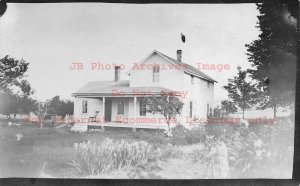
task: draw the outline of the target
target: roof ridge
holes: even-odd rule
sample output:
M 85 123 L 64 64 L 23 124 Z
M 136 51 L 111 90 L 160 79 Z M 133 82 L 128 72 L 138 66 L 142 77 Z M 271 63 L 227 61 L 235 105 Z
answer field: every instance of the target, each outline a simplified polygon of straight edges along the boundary
M 121 80 L 117 81 L 111 80 L 109 81 L 89 81 L 89 83 L 94 82 L 117 82 L 115 83 L 120 82 L 129 82 L 131 80 Z
M 195 74 L 195 75 L 210 81 L 218 82 L 206 74 L 195 67 L 187 63 L 181 62 L 177 60 L 174 59 L 174 58 L 167 56 L 167 55 L 160 52 L 156 50 L 153 51 L 167 58 L 173 62 L 180 66 L 178 63 L 181 63 L 185 65 L 188 65 L 188 67 L 192 67 L 195 72 L 191 72 L 191 70 L 184 68 L 183 67 L 183 71 Z M 196 73 L 198 70 L 198 73 L 200 73 L 203 75 L 197 74 Z M 206 77 L 203 77 L 204 76 Z

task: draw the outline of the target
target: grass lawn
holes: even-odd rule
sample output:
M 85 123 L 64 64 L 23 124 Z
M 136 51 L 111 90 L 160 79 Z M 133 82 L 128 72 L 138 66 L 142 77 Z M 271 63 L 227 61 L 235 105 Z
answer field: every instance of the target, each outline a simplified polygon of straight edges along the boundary
M 7 121 L 0 121 L 0 175 L 3 177 L 45 177 L 74 178 L 82 176 L 76 169 L 68 164 L 75 159 L 74 143 L 80 143 L 84 141 L 91 141 L 100 144 L 107 138 L 114 140 L 119 140 L 123 139 L 128 142 L 146 141 L 153 146 L 153 150 L 159 148 L 168 152 L 169 143 L 176 142 L 191 142 L 178 144 L 177 149 L 169 151 L 176 154 L 177 150 L 183 153 L 182 157 L 169 155 L 166 161 L 162 161 L 159 167 L 162 169 L 152 172 L 156 175 L 152 177 L 146 176 L 143 178 L 167 178 L 171 179 L 188 178 L 192 179 L 211 178 L 210 168 L 206 168 L 205 165 L 212 165 L 204 159 L 209 152 L 200 150 L 208 145 L 203 141 L 197 141 L 200 134 L 192 131 L 188 133 L 179 133 L 169 139 L 162 136 L 160 131 L 156 130 L 139 130 L 135 133 L 131 132 L 131 129 L 121 128 L 106 128 L 106 132 L 94 132 L 90 131 L 82 133 L 75 133 L 70 131 L 70 127 L 66 126 L 61 128 L 46 126 L 41 130 L 39 124 L 28 124 L 8 126 Z M 273 125 L 266 125 L 250 126 L 249 129 L 238 132 L 242 137 L 232 138 L 235 128 L 234 126 L 217 125 L 215 126 L 207 126 L 205 135 L 213 135 L 217 138 L 224 137 L 228 149 L 229 162 L 231 178 L 290 178 L 292 172 L 293 154 L 293 138 L 294 124 L 291 118 L 281 118 Z M 115 171 L 102 176 L 109 178 L 128 178 L 128 174 L 123 171 Z M 247 175 L 241 170 L 251 165 L 251 169 Z M 135 167 L 134 171 L 144 171 L 145 168 Z M 17 139 L 17 134 L 23 134 L 21 141 Z M 251 133 L 256 134 L 254 138 L 250 137 Z M 252 151 L 243 150 L 245 146 Z M 259 147 L 253 147 L 256 142 Z M 232 147 L 238 147 L 235 151 Z M 248 136 L 244 140 L 243 136 Z M 262 140 L 258 144 L 257 140 Z M 237 165 L 236 162 L 243 163 Z M 190 138 L 181 138 L 185 136 Z M 147 173 L 152 173 L 151 170 Z
M 155 146 L 162 146 L 167 143 L 158 131 L 139 131 L 136 133 L 132 133 L 130 129 L 108 129 L 104 132 L 94 132 L 76 133 L 69 131 L 69 127 L 57 128 L 45 126 L 43 130 L 41 130 L 39 124 L 26 124 L 19 126 L 8 126 L 6 122 L 1 122 L 0 127 L 0 147 L 1 151 L 0 162 L 0 175 L 3 177 L 40 177 L 44 165 L 44 173 L 48 174 L 55 177 L 73 177 L 78 174 L 76 170 L 67 164 L 69 162 L 74 158 L 74 151 L 73 147 L 74 143 L 78 143 L 90 140 L 97 143 L 102 141 L 106 138 L 117 140 L 124 139 L 129 142 L 138 141 L 143 140 Z M 19 142 L 17 140 L 16 134 L 20 133 L 24 136 Z

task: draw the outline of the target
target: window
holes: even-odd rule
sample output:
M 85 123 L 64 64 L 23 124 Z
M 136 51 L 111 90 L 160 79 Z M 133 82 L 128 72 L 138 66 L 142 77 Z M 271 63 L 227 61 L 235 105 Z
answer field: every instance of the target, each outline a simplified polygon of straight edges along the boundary
M 207 117 L 209 117 L 209 104 L 207 104 Z
M 82 103 L 82 113 L 87 113 L 88 101 L 87 100 L 83 100 Z
M 141 100 L 140 103 L 140 116 L 146 116 L 146 102 L 143 100 Z
M 194 84 L 194 77 L 195 76 L 191 75 L 191 84 Z
M 124 114 L 125 105 L 125 101 L 123 100 L 119 100 L 118 103 L 118 107 L 117 114 Z
M 159 81 L 159 76 L 160 66 L 156 65 L 154 66 L 153 67 L 153 81 L 154 83 L 158 83 Z
M 190 101 L 190 108 L 189 117 L 192 118 L 193 112 L 192 113 L 193 109 L 193 103 L 194 102 Z

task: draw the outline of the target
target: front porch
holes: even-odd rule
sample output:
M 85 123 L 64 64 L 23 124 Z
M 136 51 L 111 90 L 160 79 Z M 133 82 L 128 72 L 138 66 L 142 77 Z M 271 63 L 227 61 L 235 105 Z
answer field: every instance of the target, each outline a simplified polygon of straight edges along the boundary
M 167 129 L 168 127 L 163 116 L 158 114 L 154 115 L 146 112 L 146 107 L 143 102 L 145 97 L 150 95 L 141 95 L 137 96 L 127 95 L 125 96 L 96 96 L 76 96 L 76 98 L 74 106 L 75 110 L 74 115 L 74 125 L 71 130 L 74 131 L 86 131 L 90 128 L 101 128 L 103 131 L 105 127 L 118 127 L 138 129 Z
M 105 128 L 108 127 L 130 128 L 135 129 L 157 129 L 166 130 L 168 129 L 168 125 L 165 123 L 127 123 L 111 122 L 99 123 L 93 122 L 89 122 L 91 123 L 75 123 L 73 127 L 72 126 L 71 131 L 80 132 L 88 131 L 89 129 L 93 128 L 100 129 L 105 132 Z

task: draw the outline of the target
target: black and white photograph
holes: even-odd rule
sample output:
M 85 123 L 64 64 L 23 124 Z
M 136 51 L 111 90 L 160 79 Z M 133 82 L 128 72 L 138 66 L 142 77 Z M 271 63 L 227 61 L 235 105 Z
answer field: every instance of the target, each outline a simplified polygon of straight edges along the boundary
M 256 3 L 211 3 L 193 4 L 177 3 L 143 4 L 87 2 L 51 3 L 12 3 L 0 1 L 0 178 L 69 178 L 92 179 L 253 179 L 257 178 L 276 179 L 291 179 L 293 174 L 295 122 L 295 103 L 298 35 L 297 31 L 298 13 L 298 2 L 273 0 Z

